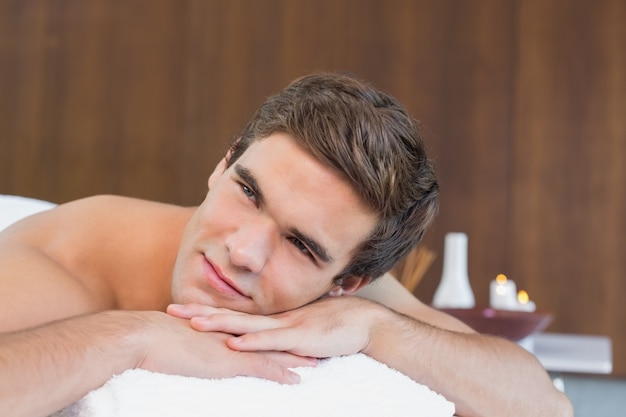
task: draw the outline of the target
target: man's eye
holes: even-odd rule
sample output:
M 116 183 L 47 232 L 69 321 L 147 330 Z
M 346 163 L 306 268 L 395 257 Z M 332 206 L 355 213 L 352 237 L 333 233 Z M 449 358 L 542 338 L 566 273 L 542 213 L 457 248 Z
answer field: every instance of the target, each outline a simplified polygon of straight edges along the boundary
M 294 237 L 289 238 L 291 241 L 298 250 L 304 254 L 309 256 L 312 257 L 312 255 L 306 246 L 298 239 Z
M 247 197 L 254 200 L 256 196 L 255 195 L 254 191 L 249 187 L 245 185 L 242 184 L 241 186 L 242 190 Z

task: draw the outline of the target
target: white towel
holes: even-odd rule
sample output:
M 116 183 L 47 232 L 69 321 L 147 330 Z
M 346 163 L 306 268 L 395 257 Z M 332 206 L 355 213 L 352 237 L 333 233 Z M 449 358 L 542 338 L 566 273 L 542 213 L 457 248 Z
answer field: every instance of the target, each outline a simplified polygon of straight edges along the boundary
M 55 206 L 55 204 L 45 201 L 24 197 L 9 195 L 0 195 L 0 231 L 11 224 L 25 217 L 41 211 L 49 209 Z
M 286 385 L 251 377 L 237 377 L 222 379 L 202 379 L 161 374 L 142 370 L 129 370 L 110 379 L 104 386 L 89 393 L 82 399 L 53 416 L 58 417 L 207 417 L 215 416 L 224 417 L 238 416 L 279 417 L 284 416 L 315 417 L 449 417 L 454 415 L 454 404 L 424 386 L 417 383 L 406 376 L 363 354 L 358 354 L 324 360 L 316 367 L 295 368 L 302 378 L 298 385 Z

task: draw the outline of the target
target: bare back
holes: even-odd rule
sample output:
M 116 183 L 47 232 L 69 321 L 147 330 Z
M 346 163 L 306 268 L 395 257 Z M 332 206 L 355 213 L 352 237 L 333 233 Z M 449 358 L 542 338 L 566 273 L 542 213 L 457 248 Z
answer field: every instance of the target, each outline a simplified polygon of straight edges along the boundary
M 170 300 L 170 278 L 184 228 L 194 209 L 122 197 L 98 196 L 75 201 L 24 219 L 0 233 L 0 300 L 7 314 L 0 317 L 0 332 L 19 329 L 71 316 L 109 309 L 164 310 Z

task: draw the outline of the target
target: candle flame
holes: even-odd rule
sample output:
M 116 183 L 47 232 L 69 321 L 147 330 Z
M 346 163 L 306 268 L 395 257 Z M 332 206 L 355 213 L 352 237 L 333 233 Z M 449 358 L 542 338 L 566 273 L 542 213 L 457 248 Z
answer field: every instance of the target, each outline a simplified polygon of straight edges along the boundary
M 527 304 L 529 301 L 529 297 L 528 293 L 524 290 L 520 290 L 518 293 L 518 302 L 521 304 Z
M 507 282 L 507 277 L 503 274 L 498 274 L 496 278 L 496 282 L 499 284 L 503 284 Z

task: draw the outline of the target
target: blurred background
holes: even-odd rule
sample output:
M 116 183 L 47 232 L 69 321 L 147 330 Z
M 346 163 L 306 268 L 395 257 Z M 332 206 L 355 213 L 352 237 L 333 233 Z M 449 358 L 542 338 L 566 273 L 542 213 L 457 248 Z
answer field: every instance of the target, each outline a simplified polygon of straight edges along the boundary
M 0 0 L 0 193 L 22 195 L 60 203 L 93 194 L 112 193 L 187 205 L 197 205 L 204 197 L 208 175 L 257 106 L 296 77 L 317 70 L 350 71 L 397 97 L 427 129 L 427 141 L 441 180 L 441 211 L 423 243 L 439 255 L 414 293 L 429 303 L 441 276 L 444 234 L 455 230 L 469 235 L 469 275 L 478 305 L 488 305 L 488 282 L 503 272 L 529 293 L 539 309 L 555 314 L 549 332 L 608 335 L 614 343 L 614 379 L 626 377 L 626 272 L 626 3 L 622 0 L 183 0 Z

